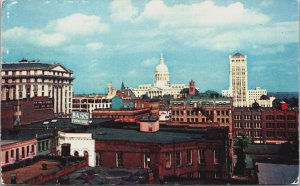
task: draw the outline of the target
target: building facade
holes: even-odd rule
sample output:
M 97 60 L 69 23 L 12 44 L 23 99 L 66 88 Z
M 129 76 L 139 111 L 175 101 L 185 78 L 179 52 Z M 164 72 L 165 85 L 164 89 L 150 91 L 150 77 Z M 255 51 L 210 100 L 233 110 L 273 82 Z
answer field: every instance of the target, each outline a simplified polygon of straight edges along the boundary
M 97 109 L 92 112 L 92 117 L 95 119 L 114 119 L 115 121 L 128 122 L 136 122 L 145 117 L 149 117 L 150 116 L 151 108 L 144 108 L 140 109 L 123 109 L 119 110 L 105 109 Z
M 170 125 L 181 125 L 201 127 L 207 127 L 216 126 L 214 127 L 225 126 L 229 128 L 230 139 L 232 135 L 232 102 L 230 98 L 224 98 L 208 99 L 200 98 L 198 99 L 174 100 L 170 101 L 171 108 L 171 112 Z
M 262 94 L 267 96 L 267 90 L 264 90 L 259 87 L 256 87 L 255 90 L 248 90 L 248 83 L 247 60 L 247 56 L 239 53 L 237 53 L 229 57 L 230 71 L 230 76 L 229 74 L 230 81 L 229 90 L 223 90 L 222 92 L 222 96 L 227 97 L 232 97 L 233 101 L 233 106 L 236 107 L 251 107 L 253 103 L 257 102 L 261 105 L 259 106 L 268 107 L 272 107 L 272 102 L 273 102 L 275 98 L 273 97 L 268 98 L 270 99 L 261 99 Z
M 253 143 L 276 144 L 280 144 L 286 142 L 290 139 L 298 138 L 298 128 L 299 124 L 298 119 L 299 112 L 295 110 L 277 110 L 270 108 L 262 108 L 257 110 L 248 108 L 235 108 L 233 115 L 233 133 L 234 137 L 238 136 L 241 133 L 245 134 L 251 137 Z
M 181 89 L 185 88 L 187 87 L 183 84 L 171 84 L 170 81 L 170 75 L 168 69 L 168 68 L 164 62 L 164 59 L 162 54 L 161 53 L 160 64 L 156 66 L 155 75 L 155 81 L 153 85 L 151 84 L 145 84 L 141 85 L 140 84 L 138 88 L 132 88 L 132 90 L 137 97 L 141 97 L 145 95 L 146 95 L 151 98 L 157 97 L 161 97 L 165 95 L 170 95 L 176 98 L 179 97 Z
M 168 177 L 183 177 L 207 179 L 228 179 L 231 173 L 231 169 L 230 158 L 232 157 L 229 152 L 228 138 L 228 130 L 221 130 L 213 135 L 207 134 L 206 138 L 199 133 L 189 134 L 180 131 L 169 132 L 160 130 L 154 133 L 142 133 L 134 129 L 125 129 L 102 128 L 91 131 L 95 139 L 96 161 L 96 166 L 109 168 L 144 169 L 148 169 L 152 171 L 154 175 L 154 180 L 163 180 Z M 207 130 L 208 134 L 212 130 Z
M 65 143 L 70 145 L 70 155 L 73 156 L 79 156 L 86 157 L 88 160 L 88 165 L 92 167 L 96 166 L 95 165 L 95 141 L 92 137 L 92 133 L 67 133 L 59 131 L 58 134 L 58 139 L 57 154 L 60 155 L 62 154 L 62 147 Z
M 86 96 L 75 96 L 74 95 L 72 104 L 73 102 L 72 110 L 75 111 L 89 112 L 90 113 L 90 117 L 91 119 L 92 115 L 93 110 L 98 109 L 107 109 L 111 108 L 112 100 L 105 97 L 106 96 L 94 95 L 88 95 Z
M 25 125 L 35 122 L 46 120 L 49 120 L 54 118 L 53 104 L 53 99 L 45 97 L 33 97 L 32 99 L 26 100 L 2 101 L 1 104 L 1 128 L 12 128 L 16 126 Z
M 29 139 L 27 140 L 1 140 L 1 166 L 3 166 L 15 163 L 19 161 L 35 157 L 36 155 L 36 146 L 37 142 L 36 139 Z
M 1 77 L 2 75 L 1 98 L 2 101 L 15 100 L 20 100 L 26 98 L 30 98 L 39 96 L 53 98 L 54 113 L 58 116 L 63 117 L 69 117 L 71 113 L 72 109 L 73 85 L 73 72 L 62 65 L 57 63 L 53 64 L 49 64 L 41 63 L 38 61 L 29 61 L 24 59 L 20 61 L 15 63 L 3 63 L 2 66 Z

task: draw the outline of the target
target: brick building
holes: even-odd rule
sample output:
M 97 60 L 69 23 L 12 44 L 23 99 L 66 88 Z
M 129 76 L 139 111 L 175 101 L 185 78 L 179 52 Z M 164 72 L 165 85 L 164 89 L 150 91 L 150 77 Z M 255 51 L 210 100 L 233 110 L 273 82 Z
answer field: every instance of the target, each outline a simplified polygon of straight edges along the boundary
M 28 100 L 10 101 L 2 101 L 1 104 L 1 127 L 4 128 L 12 128 L 15 126 L 22 125 L 26 125 L 31 123 L 34 122 L 46 120 L 54 118 L 53 105 L 53 99 L 52 99 L 45 97 L 35 97 L 33 98 Z
M 32 158 L 36 156 L 36 148 L 37 142 L 35 138 L 31 138 L 33 139 L 20 140 L 14 139 L 16 140 L 7 140 L 1 139 L 1 166 L 12 164 L 16 162 L 30 158 Z
M 298 138 L 298 127 L 299 123 L 298 119 L 299 111 L 297 110 L 279 110 L 271 108 L 262 108 L 258 109 L 246 108 L 235 108 L 233 115 L 233 134 L 235 138 L 239 133 L 243 133 L 251 137 L 254 143 L 258 143 L 277 144 L 286 142 L 290 139 L 294 138 Z
M 193 98 L 195 99 L 172 100 L 170 101 L 171 109 L 171 117 L 170 124 L 176 125 L 201 127 L 218 126 L 224 126 L 229 127 L 229 132 L 231 135 L 232 127 L 232 102 L 230 98 L 197 98 L 199 99 Z
M 123 102 L 126 103 L 132 103 L 135 109 L 151 108 L 151 115 L 154 116 L 159 116 L 159 100 L 157 99 L 123 99 Z
M 138 168 L 151 169 L 154 175 L 154 179 L 164 180 L 165 178 L 174 176 L 195 178 L 212 179 L 227 179 L 231 171 L 231 153 L 228 136 L 228 129 L 224 128 L 216 128 L 198 129 L 194 131 L 174 130 L 170 131 L 162 129 L 154 133 L 150 133 L 140 132 L 134 128 L 112 128 L 103 127 L 90 130 L 95 140 L 96 162 L 96 166 L 111 168 L 115 168 L 138 169 Z
M 145 117 L 149 117 L 150 116 L 151 108 L 142 108 L 140 109 L 122 109 L 118 110 L 108 109 L 99 109 L 93 110 L 92 115 L 93 118 L 96 119 L 113 119 L 118 121 L 127 122 L 135 122 Z

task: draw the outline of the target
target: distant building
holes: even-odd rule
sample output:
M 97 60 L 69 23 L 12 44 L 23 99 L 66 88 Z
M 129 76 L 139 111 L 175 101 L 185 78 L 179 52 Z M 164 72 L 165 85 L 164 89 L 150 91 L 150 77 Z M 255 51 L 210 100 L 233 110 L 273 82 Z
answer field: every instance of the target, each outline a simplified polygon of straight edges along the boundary
M 171 84 L 170 81 L 170 75 L 168 69 L 168 68 L 164 62 L 164 59 L 162 54 L 161 53 L 160 64 L 156 66 L 155 77 L 155 81 L 153 85 L 151 84 L 145 84 L 141 85 L 140 84 L 138 88 L 132 88 L 132 90 L 137 97 L 141 97 L 145 95 L 151 98 L 158 97 L 162 97 L 165 95 L 169 95 L 176 98 L 179 97 L 180 93 L 181 90 L 186 87 L 184 84 Z
M 46 97 L 34 97 L 32 98 L 27 100 L 23 100 L 17 101 L 18 100 L 8 101 L 2 101 L 1 104 L 1 128 L 12 128 L 14 127 L 23 125 L 27 125 L 33 122 L 36 122 L 45 120 L 49 120 L 54 118 L 53 105 L 53 99 Z
M 206 127 L 210 127 L 215 126 L 215 127 L 224 126 L 229 127 L 229 132 L 231 137 L 232 125 L 232 110 L 233 110 L 231 98 L 193 98 L 195 99 L 172 100 L 170 101 L 171 111 L 171 121 L 170 119 L 171 124 L 186 126 Z
M 72 109 L 73 85 L 72 83 L 74 79 L 72 76 L 73 72 L 60 64 L 49 64 L 41 63 L 38 61 L 29 61 L 24 59 L 20 61 L 15 63 L 3 63 L 2 66 L 1 77 L 2 75 L 1 98 L 2 101 L 15 100 L 20 100 L 26 98 L 31 98 L 39 96 L 44 97 L 48 97 L 53 99 L 54 112 L 57 116 L 64 117 L 69 117 L 71 113 Z
M 75 111 L 89 112 L 90 113 L 90 117 L 92 117 L 92 111 L 96 109 L 107 109 L 111 108 L 112 103 L 111 99 L 106 98 L 105 96 L 97 95 L 85 95 L 83 96 L 74 96 L 73 99 L 73 103 L 72 110 Z
M 93 110 L 92 114 L 92 118 L 97 119 L 114 119 L 115 121 L 128 122 L 135 122 L 145 117 L 149 117 L 150 116 L 151 108 L 144 108 L 142 109 L 121 109 L 117 110 L 109 109 L 97 109 Z
M 235 137 L 242 133 L 252 138 L 253 143 L 278 144 L 286 142 L 290 139 L 298 138 L 298 129 L 299 123 L 298 118 L 299 112 L 295 110 L 278 110 L 270 108 L 263 108 L 257 109 L 245 108 L 239 107 L 241 108 L 235 108 L 233 112 L 233 123 L 232 121 L 233 129 L 233 136 Z
M 256 102 L 261 105 L 259 106 L 266 107 L 272 107 L 272 102 L 274 101 L 275 97 L 271 97 L 268 99 L 261 99 L 261 96 L 266 95 L 267 95 L 267 90 L 264 90 L 257 86 L 255 90 L 248 90 L 248 83 L 247 60 L 247 56 L 239 53 L 237 53 L 229 57 L 230 67 L 230 83 L 229 90 L 223 90 L 222 92 L 222 96 L 227 97 L 232 97 L 233 99 L 233 106 L 236 107 L 251 107 L 254 102 Z
M 137 98 L 131 89 L 125 88 L 124 84 L 122 81 L 121 89 L 116 91 L 116 96 L 117 96 L 123 99 L 124 100 L 131 99 L 135 99 Z
M 196 87 L 194 86 L 196 86 L 194 81 L 192 79 L 189 83 L 189 87 L 187 88 L 182 89 L 180 92 L 180 97 L 183 98 L 189 98 L 196 97 L 200 97 L 200 94 L 198 89 L 196 89 Z

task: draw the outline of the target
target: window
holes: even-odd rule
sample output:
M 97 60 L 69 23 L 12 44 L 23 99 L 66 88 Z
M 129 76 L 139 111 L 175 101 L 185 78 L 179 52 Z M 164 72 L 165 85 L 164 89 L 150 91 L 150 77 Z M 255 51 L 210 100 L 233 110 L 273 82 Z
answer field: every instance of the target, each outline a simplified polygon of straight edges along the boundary
M 287 120 L 296 120 L 296 116 L 292 115 L 288 115 L 287 118 Z
M 101 166 L 101 155 L 98 151 L 96 154 L 96 163 L 95 161 L 96 165 L 97 166 Z
M 275 137 L 275 132 L 273 131 L 267 131 L 267 136 L 268 138 L 272 138 Z
M 262 128 L 262 127 L 261 123 L 255 123 L 254 128 Z
M 172 167 L 172 153 L 166 153 L 165 156 L 165 164 L 166 162 L 165 168 L 167 168 L 167 169 Z
M 198 164 L 204 164 L 205 162 L 205 150 L 203 149 L 198 149 Z
M 11 158 L 14 158 L 14 150 L 11 150 L 10 152 Z
M 45 141 L 42 141 L 42 151 L 46 150 L 45 149 Z
M 26 155 L 28 158 L 29 154 L 29 146 L 27 146 L 26 149 Z
M 41 142 L 38 142 L 38 151 L 41 151 Z
M 192 160 L 192 150 L 187 150 L 187 163 L 188 165 L 192 165 L 193 161 Z
M 22 150 L 21 153 L 22 151 L 21 156 L 23 159 L 25 156 L 25 149 L 26 148 L 22 147 Z
M 182 162 L 181 152 L 180 151 L 176 151 L 175 153 L 176 159 L 176 166 L 181 166 Z
M 214 152 L 214 163 L 216 164 L 220 163 L 220 158 L 221 160 L 220 155 L 220 149 L 215 149 Z
M 215 179 L 221 178 L 221 172 L 217 171 L 216 173 L 215 171 Z
M 49 149 L 49 140 L 46 140 L 45 144 L 46 142 L 46 150 Z
M 9 151 L 6 151 L 5 154 L 5 163 L 8 163 L 9 161 Z
M 121 152 L 117 152 L 116 155 L 116 167 L 123 167 L 123 153 Z
M 199 171 L 198 173 L 198 177 L 201 178 L 205 178 L 206 176 L 205 171 Z
M 274 116 L 272 115 L 266 115 L 266 120 L 274 120 Z
M 143 158 L 144 160 L 144 168 L 150 168 L 150 163 L 151 159 L 150 158 L 150 154 L 149 153 L 145 153 Z
M 17 148 L 16 151 L 16 160 L 19 160 L 20 156 L 19 158 L 19 148 Z
M 33 154 L 35 150 L 34 149 L 34 145 L 31 145 L 31 151 Z

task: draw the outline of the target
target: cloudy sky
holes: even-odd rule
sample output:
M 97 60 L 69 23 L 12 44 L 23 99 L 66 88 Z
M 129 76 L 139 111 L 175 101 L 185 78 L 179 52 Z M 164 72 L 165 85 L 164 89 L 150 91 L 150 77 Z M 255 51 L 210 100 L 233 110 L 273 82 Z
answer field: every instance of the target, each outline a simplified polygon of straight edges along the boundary
M 244 0 L 240 1 L 234 0 L 205 1 L 197 0 L 119 0 L 115 1 L 107 0 L 17 0 L 4 0 L 2 15 L 2 62 L 15 62 L 25 58 L 30 60 L 37 59 L 47 63 L 58 62 L 73 70 L 75 79 L 74 84 L 75 93 L 103 93 L 107 86 L 107 82 L 112 81 L 114 87 L 119 88 L 123 80 L 127 87 L 136 87 L 140 84 L 147 83 L 153 83 L 155 66 L 159 63 L 160 51 L 164 52 L 165 62 L 169 68 L 172 83 L 188 83 L 191 79 L 195 81 L 201 92 L 210 89 L 220 91 L 229 87 L 229 67 L 228 56 L 238 52 L 246 54 L 248 58 L 248 83 L 250 89 L 259 86 L 270 91 L 298 91 L 298 43 L 299 39 L 298 0 Z

